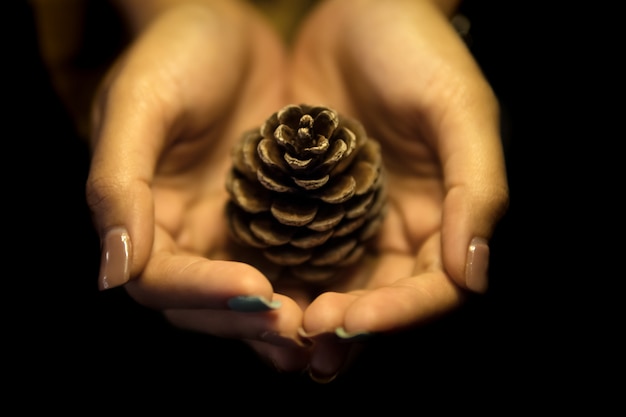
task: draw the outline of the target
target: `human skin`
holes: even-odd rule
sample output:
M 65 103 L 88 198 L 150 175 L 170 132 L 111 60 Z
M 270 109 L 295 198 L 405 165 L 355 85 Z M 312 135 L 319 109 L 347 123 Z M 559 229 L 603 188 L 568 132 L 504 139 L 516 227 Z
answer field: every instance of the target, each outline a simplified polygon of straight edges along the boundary
M 473 259 L 470 241 L 476 237 L 483 250 L 509 201 L 499 130 L 498 102 L 472 57 L 447 20 L 457 2 L 342 0 L 325 2 L 306 19 L 290 53 L 262 18 L 242 1 L 163 2 L 120 2 L 138 36 L 106 76 L 94 105 L 91 165 L 86 194 L 103 247 L 100 289 L 122 285 L 139 304 L 162 311 L 172 324 L 196 331 L 245 341 L 264 359 L 283 371 L 308 370 L 317 381 L 329 381 L 348 364 L 355 344 L 338 343 L 337 328 L 356 335 L 398 331 L 420 325 L 458 308 L 470 293 L 486 291 L 485 253 Z M 301 288 L 270 282 L 256 267 L 239 261 L 228 243 L 226 225 L 221 220 L 227 197 L 224 185 L 232 146 L 244 130 L 261 124 L 266 117 L 288 103 L 324 104 L 363 122 L 368 133 L 381 143 L 388 177 L 390 210 L 365 262 L 344 275 L 340 283 L 319 296 Z M 243 294 L 280 302 L 280 307 L 264 312 L 231 311 L 228 300 Z
M 128 13 L 138 36 L 109 71 L 96 97 L 93 114 L 92 158 L 87 187 L 87 197 L 96 228 L 103 241 L 103 257 L 99 285 L 102 290 L 123 284 L 131 297 L 143 306 L 162 311 L 174 325 L 223 337 L 243 339 L 268 339 L 288 346 L 301 344 L 297 331 L 301 323 L 302 309 L 287 297 L 274 293 L 272 286 L 262 273 L 248 264 L 231 261 L 234 257 L 227 249 L 227 230 L 222 214 L 226 200 L 225 177 L 231 163 L 230 150 L 243 131 L 259 124 L 272 112 L 286 104 L 286 54 L 280 40 L 247 3 L 217 1 L 198 4 L 157 4 L 152 18 L 144 7 L 148 2 L 139 2 L 140 15 Z M 281 309 L 264 314 L 248 314 L 230 310 L 227 303 L 233 296 L 253 295 L 281 302 Z M 303 359 L 293 366 L 301 369 L 307 360 Z
M 416 326 L 454 310 L 464 301 L 468 293 L 487 291 L 486 271 L 471 271 L 472 267 L 486 268 L 485 259 L 472 259 L 472 239 L 477 238 L 483 250 L 508 204 L 508 190 L 499 125 L 499 108 L 495 95 L 463 42 L 448 21 L 456 6 L 454 2 L 406 1 L 382 2 L 364 0 L 344 1 L 331 0 L 324 3 L 307 21 L 295 43 L 290 90 L 298 102 L 322 102 L 344 114 L 362 121 L 368 133 L 380 142 L 387 173 L 389 211 L 369 259 L 341 284 L 318 297 L 305 308 L 303 326 L 308 335 L 329 334 L 339 327 L 351 334 L 365 332 L 384 333 Z M 347 356 L 346 345 L 320 343 L 310 362 L 321 375 L 330 375 L 340 367 L 341 357 Z

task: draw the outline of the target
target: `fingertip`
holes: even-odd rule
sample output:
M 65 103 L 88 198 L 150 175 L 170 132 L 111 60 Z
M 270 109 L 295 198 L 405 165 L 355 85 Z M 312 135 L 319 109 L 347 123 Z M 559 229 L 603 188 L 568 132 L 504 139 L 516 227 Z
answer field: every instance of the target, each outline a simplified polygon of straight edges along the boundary
M 224 276 L 230 276 L 235 280 L 236 284 L 237 296 L 252 296 L 261 297 L 271 303 L 272 296 L 274 292 L 273 285 L 266 275 L 258 269 L 248 263 L 235 261 L 214 261 L 215 265 L 220 264 L 224 268 L 223 272 Z
M 474 237 L 470 243 L 467 254 L 464 281 L 465 286 L 470 290 L 477 293 L 485 293 L 488 288 L 488 272 L 490 251 L 488 243 L 486 239 L 477 237 Z
M 102 254 L 98 284 L 99 291 L 105 290 L 124 285 L 129 281 L 130 277 L 129 265 L 132 254 L 132 246 L 129 234 L 124 227 L 115 227 L 107 232 L 102 242 Z
M 482 294 L 488 290 L 488 273 L 490 257 L 489 239 L 498 218 L 494 213 L 494 209 L 491 203 L 486 203 L 488 199 L 483 197 L 472 200 L 467 192 L 462 193 L 456 192 L 448 197 L 444 211 L 444 222 L 442 230 L 442 254 L 446 273 L 458 286 L 473 293 Z
M 349 332 L 342 326 L 335 328 L 335 335 L 340 338 L 341 341 L 346 342 L 357 342 L 355 343 L 367 341 L 374 337 L 375 333 L 368 331 L 361 331 Z
M 230 309 L 234 311 L 245 312 L 260 312 L 278 309 L 283 304 L 278 300 L 269 300 L 265 297 L 254 295 L 244 295 L 242 296 L 236 296 L 227 300 L 227 304 Z

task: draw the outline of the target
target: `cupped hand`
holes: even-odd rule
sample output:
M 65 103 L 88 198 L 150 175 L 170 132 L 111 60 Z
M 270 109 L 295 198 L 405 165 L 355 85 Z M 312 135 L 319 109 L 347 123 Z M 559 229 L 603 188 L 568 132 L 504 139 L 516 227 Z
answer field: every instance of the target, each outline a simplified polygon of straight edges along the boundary
M 229 248 L 223 212 L 226 200 L 225 179 L 231 164 L 231 148 L 245 130 L 261 124 L 267 116 L 285 104 L 285 53 L 282 44 L 255 13 L 242 2 L 216 2 L 212 5 L 181 6 L 164 11 L 141 32 L 108 73 L 96 98 L 93 112 L 92 159 L 87 185 L 87 197 L 95 225 L 103 244 L 99 288 L 105 289 L 123 285 L 131 296 L 142 305 L 162 311 L 172 323 L 182 328 L 249 341 L 266 360 L 273 361 L 272 355 L 283 355 L 282 369 L 301 369 L 305 363 L 297 332 L 301 324 L 302 310 L 292 299 L 274 293 L 272 285 L 255 267 L 234 260 Z
M 332 378 L 348 361 L 350 344 L 337 342 L 370 334 L 391 332 L 417 326 L 454 310 L 473 292 L 482 293 L 487 290 L 489 240 L 508 203 L 508 189 L 499 126 L 499 107 L 496 97 L 470 53 L 449 22 L 447 12 L 428 1 L 396 1 L 392 2 L 331 0 L 322 4 L 308 19 L 295 42 L 291 80 L 291 101 L 332 107 L 340 113 L 360 120 L 370 136 L 380 142 L 387 176 L 388 212 L 380 232 L 364 262 L 344 276 L 342 281 L 313 300 L 306 300 L 303 294 L 293 296 L 306 306 L 303 319 L 304 332 L 316 341 L 310 363 L 311 371 L 322 378 Z

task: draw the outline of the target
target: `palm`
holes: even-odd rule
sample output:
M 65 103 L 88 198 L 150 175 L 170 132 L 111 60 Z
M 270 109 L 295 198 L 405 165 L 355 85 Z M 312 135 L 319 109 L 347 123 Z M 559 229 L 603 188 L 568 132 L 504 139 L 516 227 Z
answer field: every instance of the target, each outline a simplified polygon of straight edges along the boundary
M 331 330 L 338 325 L 374 331 L 387 331 L 411 325 L 452 309 L 462 301 L 462 293 L 451 281 L 444 270 L 441 251 L 441 222 L 446 187 L 441 160 L 437 148 L 444 145 L 440 123 L 448 118 L 448 106 L 454 99 L 454 89 L 463 85 L 462 80 L 448 79 L 446 64 L 458 55 L 468 60 L 458 65 L 471 65 L 470 55 L 432 45 L 434 39 L 464 48 L 454 33 L 445 26 L 432 25 L 428 19 L 443 19 L 438 15 L 408 13 L 405 5 L 395 10 L 387 4 L 377 11 L 371 2 L 363 9 L 331 1 L 317 11 L 304 27 L 295 45 L 294 71 L 291 75 L 291 91 L 295 101 L 327 105 L 346 115 L 359 119 L 364 125 L 369 135 L 381 143 L 387 178 L 389 209 L 379 235 L 372 244 L 372 251 L 360 266 L 348 272 L 341 282 L 312 302 L 305 312 L 305 328 Z M 468 71 L 471 78 L 476 72 Z
M 143 236 L 133 243 L 136 262 L 130 273 L 139 277 L 128 284 L 127 289 L 140 303 L 157 308 L 210 304 L 223 305 L 224 292 L 210 294 L 210 303 L 193 295 L 208 292 L 197 289 L 207 284 L 196 277 L 214 269 L 210 263 L 204 263 L 200 271 L 193 273 L 186 267 L 201 259 L 231 258 L 225 248 L 222 211 L 226 201 L 225 182 L 232 147 L 243 131 L 261 123 L 267 115 L 284 104 L 284 50 L 279 40 L 253 16 L 242 17 L 238 12 L 229 11 L 227 2 L 218 17 L 209 9 L 182 7 L 162 16 L 138 38 L 110 71 L 96 103 L 93 120 L 99 134 L 94 135 L 94 155 L 89 183 L 93 190 L 90 200 L 95 210 L 115 215 L 104 206 L 108 202 L 100 194 L 114 191 L 127 212 L 134 217 L 131 233 Z M 229 281 L 233 295 L 247 292 L 237 281 Z M 233 265 L 233 274 L 259 274 Z M 171 281 L 171 274 L 181 274 L 180 280 Z M 254 277 L 259 287 L 270 288 Z M 187 274 L 176 271 L 184 268 Z
M 181 252 L 213 258 L 225 258 L 225 231 L 222 212 L 226 200 L 225 177 L 231 161 L 230 150 L 244 130 L 261 123 L 267 114 L 282 105 L 282 48 L 271 35 L 258 36 L 254 39 L 242 38 L 230 26 L 213 28 L 210 24 L 196 27 L 188 24 L 175 26 L 176 32 L 167 32 L 167 42 L 160 42 L 159 55 L 152 58 L 164 62 L 148 75 L 143 74 L 153 88 L 159 86 L 153 93 L 158 106 L 167 117 L 153 123 L 159 127 L 165 126 L 166 131 L 161 143 L 157 142 L 160 132 L 155 132 L 154 147 L 162 147 L 150 186 L 154 205 L 156 227 L 165 233 L 160 236 L 170 236 Z M 261 60 L 258 51 L 262 51 L 271 59 Z M 255 47 L 250 57 L 248 50 L 250 43 Z M 152 38 L 144 44 L 157 41 Z M 212 31 L 220 31 L 218 36 Z
M 207 117 L 207 124 L 198 126 L 201 135 L 181 136 L 162 156 L 157 167 L 151 189 L 154 200 L 156 226 L 161 228 L 174 238 L 180 249 L 211 258 L 231 258 L 225 251 L 226 226 L 222 216 L 227 197 L 225 185 L 226 173 L 231 164 L 231 148 L 242 132 L 251 126 L 260 124 L 260 115 L 268 112 L 267 108 L 276 108 L 283 104 L 277 101 L 269 101 L 260 107 L 255 99 L 247 102 L 239 102 L 229 105 L 236 108 L 236 114 L 247 115 L 239 120 L 235 120 L 222 116 L 217 120 L 212 121 Z M 191 106 L 195 111 L 199 110 L 199 106 Z

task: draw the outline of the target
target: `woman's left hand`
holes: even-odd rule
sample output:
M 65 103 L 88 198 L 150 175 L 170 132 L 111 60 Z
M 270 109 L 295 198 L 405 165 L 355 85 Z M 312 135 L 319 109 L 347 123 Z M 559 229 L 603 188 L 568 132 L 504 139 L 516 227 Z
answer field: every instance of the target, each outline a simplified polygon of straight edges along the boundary
M 310 360 L 310 373 L 315 380 L 330 380 L 349 363 L 352 351 L 361 345 L 338 341 L 360 340 L 369 334 L 393 332 L 422 324 L 457 309 L 470 293 L 483 293 L 487 290 L 488 244 L 495 227 L 508 206 L 508 188 L 499 125 L 499 103 L 476 62 L 450 23 L 448 13 L 432 1 L 396 1 L 392 2 L 329 0 L 314 11 L 305 23 L 295 43 L 291 79 L 291 102 L 329 106 L 342 114 L 362 121 L 369 135 L 380 142 L 387 176 L 388 211 L 381 230 L 364 262 L 343 277 L 340 283 L 313 299 L 303 292 L 287 289 L 283 291 L 304 307 L 303 331 L 315 341 Z

